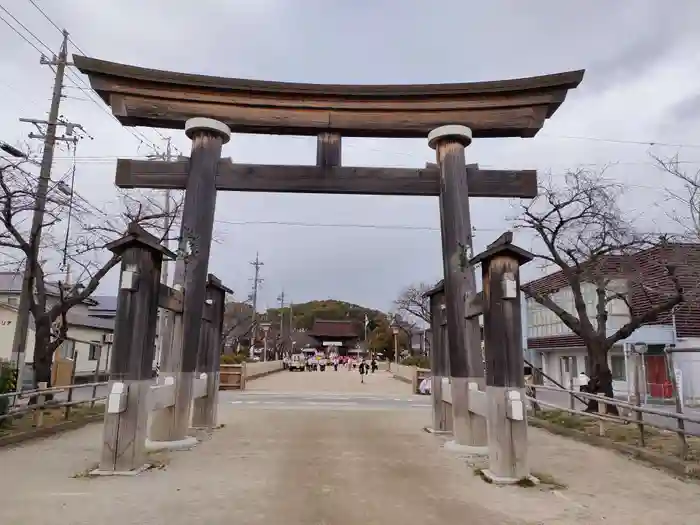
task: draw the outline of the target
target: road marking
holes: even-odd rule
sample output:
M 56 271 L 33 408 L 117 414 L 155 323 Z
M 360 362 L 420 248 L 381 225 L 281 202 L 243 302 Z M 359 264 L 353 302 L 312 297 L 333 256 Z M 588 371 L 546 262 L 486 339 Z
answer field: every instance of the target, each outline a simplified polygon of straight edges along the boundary
M 432 406 L 429 404 L 411 404 L 411 407 L 427 407 Z
M 243 401 L 231 401 L 230 404 L 239 404 L 243 403 Z

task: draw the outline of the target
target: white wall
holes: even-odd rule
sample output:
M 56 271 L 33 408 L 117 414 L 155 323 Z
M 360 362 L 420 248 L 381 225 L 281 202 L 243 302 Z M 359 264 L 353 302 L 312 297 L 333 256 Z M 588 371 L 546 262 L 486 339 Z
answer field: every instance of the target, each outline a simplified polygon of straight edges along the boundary
M 570 329 L 550 310 L 540 305 L 532 298 L 528 298 L 526 302 L 527 330 L 527 336 L 531 338 L 540 337 L 547 337 L 572 334 Z M 608 303 L 608 311 L 607 330 L 614 331 L 618 329 L 629 320 L 629 312 L 623 300 L 615 299 Z M 550 298 L 559 306 L 574 316 L 578 317 L 574 304 L 574 299 L 572 289 L 567 287 L 551 294 Z M 582 283 L 582 292 L 586 307 L 587 315 L 595 327 L 595 321 L 597 300 L 596 287 L 590 283 Z M 614 280 L 608 286 L 609 290 L 621 293 L 625 288 L 625 280 Z
M 13 309 L 0 307 L 0 359 L 10 360 L 12 348 L 17 319 L 17 312 Z M 33 360 L 34 341 L 34 331 L 30 329 L 27 338 L 25 361 L 30 362 Z
M 76 374 L 93 374 L 97 365 L 97 360 L 90 359 L 90 343 L 94 342 L 102 347 L 100 354 L 100 372 L 106 370 L 109 365 L 108 360 L 111 359 L 111 352 L 110 345 L 102 345 L 103 334 L 108 333 L 102 330 L 87 327 L 69 326 L 67 334 L 69 339 L 75 340 L 75 350 L 77 354 Z

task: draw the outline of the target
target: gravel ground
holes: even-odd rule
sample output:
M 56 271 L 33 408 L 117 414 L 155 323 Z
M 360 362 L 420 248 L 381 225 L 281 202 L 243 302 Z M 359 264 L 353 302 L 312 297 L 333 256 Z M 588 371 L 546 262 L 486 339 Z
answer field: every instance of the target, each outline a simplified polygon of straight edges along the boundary
M 164 459 L 165 467 L 128 478 L 72 478 L 93 466 L 99 454 L 101 425 L 93 425 L 64 435 L 0 451 L 0 522 L 4 525 L 30 525 L 48 523 L 123 525 L 127 524 L 176 525 L 198 522 L 209 524 L 312 525 L 386 525 L 414 523 L 425 525 L 591 524 L 650 525 L 699 523 L 700 488 L 607 451 L 530 428 L 532 468 L 537 473 L 544 473 L 567 488 L 496 487 L 482 481 L 464 459 L 440 446 L 444 440 L 421 430 L 430 418 L 429 410 L 342 411 L 320 408 L 316 410 L 263 410 L 222 402 L 219 419 L 226 425 L 191 451 L 173 453 Z M 371 389 L 374 395 L 408 395 L 408 386 L 380 373 L 361 386 L 358 374 L 344 371 L 319 373 L 280 373 L 249 383 L 250 390 L 271 391 L 341 392 L 351 397 Z

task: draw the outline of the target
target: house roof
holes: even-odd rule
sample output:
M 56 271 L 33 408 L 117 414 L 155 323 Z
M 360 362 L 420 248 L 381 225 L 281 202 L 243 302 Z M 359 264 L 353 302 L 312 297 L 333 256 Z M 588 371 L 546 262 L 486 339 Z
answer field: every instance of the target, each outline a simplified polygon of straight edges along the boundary
M 117 296 L 108 296 L 101 295 L 90 297 L 98 304 L 90 305 L 88 309 L 91 315 L 112 315 L 116 314 L 118 298 Z
M 69 326 L 81 326 L 101 330 L 114 331 L 114 326 L 115 324 L 113 319 L 107 319 L 74 313 L 69 311 L 65 316 Z M 0 307 L 12 311 L 17 312 L 17 307 L 0 301 Z M 33 317 L 31 315 L 29 321 L 29 325 L 32 330 L 35 328 Z
M 350 338 L 359 337 L 353 321 L 339 320 L 327 320 L 315 319 L 312 329 L 307 333 L 311 336 L 320 337 L 331 337 Z
M 21 294 L 23 276 L 21 272 L 0 272 L 0 293 L 11 294 Z M 50 282 L 46 281 L 47 295 L 58 297 L 60 294 L 59 288 L 57 282 Z M 92 305 L 94 300 L 90 297 L 85 300 L 85 304 Z
M 628 290 L 630 303 L 636 312 L 644 312 L 673 296 L 675 292 L 674 285 L 666 270 L 666 266 L 673 266 L 678 280 L 684 291 L 685 301 L 675 309 L 676 328 L 678 337 L 700 337 L 700 243 L 668 243 L 626 256 L 609 256 L 597 262 L 599 271 L 608 277 L 630 278 Z M 551 293 L 570 286 L 562 271 L 560 271 L 528 283 L 535 293 Z M 581 340 L 572 335 L 548 337 L 529 342 L 534 347 L 546 348 L 561 345 L 566 347 L 581 345 Z M 654 321 L 647 324 L 669 324 L 673 322 L 671 312 L 664 312 Z
M 548 294 L 569 286 L 569 282 L 562 270 L 560 270 L 524 284 L 535 293 Z M 618 275 L 623 277 L 624 273 L 624 269 L 627 265 L 629 256 L 611 255 L 603 257 L 596 261 L 595 269 L 604 275 L 611 277 Z M 635 257 L 636 255 L 630 257 Z
M 86 327 L 101 330 L 110 331 L 114 331 L 115 323 L 114 318 L 107 319 L 98 317 L 76 314 L 69 311 L 66 316 L 66 319 L 69 325 Z

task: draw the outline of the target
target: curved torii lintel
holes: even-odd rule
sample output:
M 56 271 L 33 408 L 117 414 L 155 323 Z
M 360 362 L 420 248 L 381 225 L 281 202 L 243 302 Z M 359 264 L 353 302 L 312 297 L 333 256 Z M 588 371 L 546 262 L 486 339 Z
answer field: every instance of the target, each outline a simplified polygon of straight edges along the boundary
M 470 127 L 475 137 L 532 137 L 563 102 L 569 89 L 575 89 L 583 78 L 584 70 L 518 79 L 469 83 L 394 85 L 341 85 L 292 83 L 238 79 L 179 73 L 138 67 L 74 55 L 73 60 L 80 71 L 88 76 L 92 87 L 109 106 L 122 124 L 129 126 L 141 125 L 183 130 L 187 119 L 194 117 L 215 118 L 227 124 L 233 132 L 277 134 L 316 135 L 322 132 L 333 132 L 345 136 L 411 138 L 425 138 L 432 129 L 447 124 L 460 124 Z

